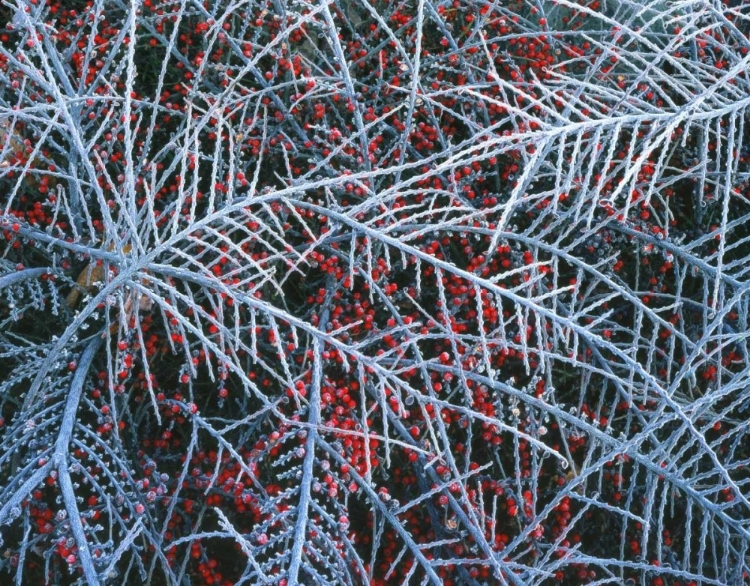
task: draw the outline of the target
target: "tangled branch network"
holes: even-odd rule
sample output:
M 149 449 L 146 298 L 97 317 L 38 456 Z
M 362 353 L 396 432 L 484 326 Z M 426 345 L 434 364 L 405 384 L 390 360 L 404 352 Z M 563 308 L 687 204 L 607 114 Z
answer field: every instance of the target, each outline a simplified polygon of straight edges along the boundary
M 629 0 L 205 0 L 0 0 L 0 582 L 25 586 L 74 584 L 231 585 L 546 585 L 550 584 L 741 585 L 750 581 L 750 405 L 747 331 L 750 264 L 750 76 L 750 13 L 743 3 L 714 0 L 639 1 Z

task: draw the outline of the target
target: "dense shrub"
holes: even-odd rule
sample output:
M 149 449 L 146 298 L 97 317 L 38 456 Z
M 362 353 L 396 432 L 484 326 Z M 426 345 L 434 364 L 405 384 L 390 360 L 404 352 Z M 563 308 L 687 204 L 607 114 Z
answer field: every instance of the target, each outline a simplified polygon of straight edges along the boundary
M 714 0 L 648 1 L 335 0 L 331 3 L 206 0 L 80 1 L 18 0 L 0 5 L 0 572 L 4 583 L 41 584 L 743 584 L 748 575 L 750 535 L 748 345 L 750 230 L 748 135 L 750 20 L 747 9 Z

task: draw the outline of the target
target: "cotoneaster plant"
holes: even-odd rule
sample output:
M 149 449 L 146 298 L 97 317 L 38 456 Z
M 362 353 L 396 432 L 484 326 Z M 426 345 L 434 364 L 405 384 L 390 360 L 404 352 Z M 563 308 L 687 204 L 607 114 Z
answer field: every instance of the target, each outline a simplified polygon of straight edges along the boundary
M 747 580 L 750 461 L 747 328 L 748 187 L 747 110 L 750 17 L 744 7 L 715 0 L 674 3 L 618 2 L 306 2 L 20 1 L 0 5 L 0 526 L 0 576 L 16 584 L 454 584 L 740 584 Z

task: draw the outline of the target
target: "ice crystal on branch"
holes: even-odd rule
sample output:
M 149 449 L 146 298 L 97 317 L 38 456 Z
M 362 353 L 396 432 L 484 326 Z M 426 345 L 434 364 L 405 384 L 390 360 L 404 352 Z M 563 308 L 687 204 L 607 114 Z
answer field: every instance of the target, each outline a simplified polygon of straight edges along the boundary
M 748 13 L 744 7 L 715 0 L 674 2 L 364 2 L 161 2 L 49 2 L 0 5 L 0 537 L 0 574 L 20 584 L 418 584 L 549 584 L 554 583 L 739 584 L 747 579 L 750 506 L 747 372 L 748 142 Z

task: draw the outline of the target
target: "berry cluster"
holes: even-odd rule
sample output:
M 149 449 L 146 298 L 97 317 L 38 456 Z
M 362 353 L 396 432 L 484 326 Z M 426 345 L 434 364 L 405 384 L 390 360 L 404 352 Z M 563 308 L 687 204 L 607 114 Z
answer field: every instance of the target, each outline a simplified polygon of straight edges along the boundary
M 132 6 L 106 1 L 30 0 L 0 7 L 0 551 L 0 575 L 24 584 L 462 584 L 739 584 L 748 579 L 748 521 L 750 517 L 747 260 L 750 255 L 750 161 L 748 119 L 750 13 L 721 0 L 681 2 L 360 0 L 309 3 L 144 0 Z

